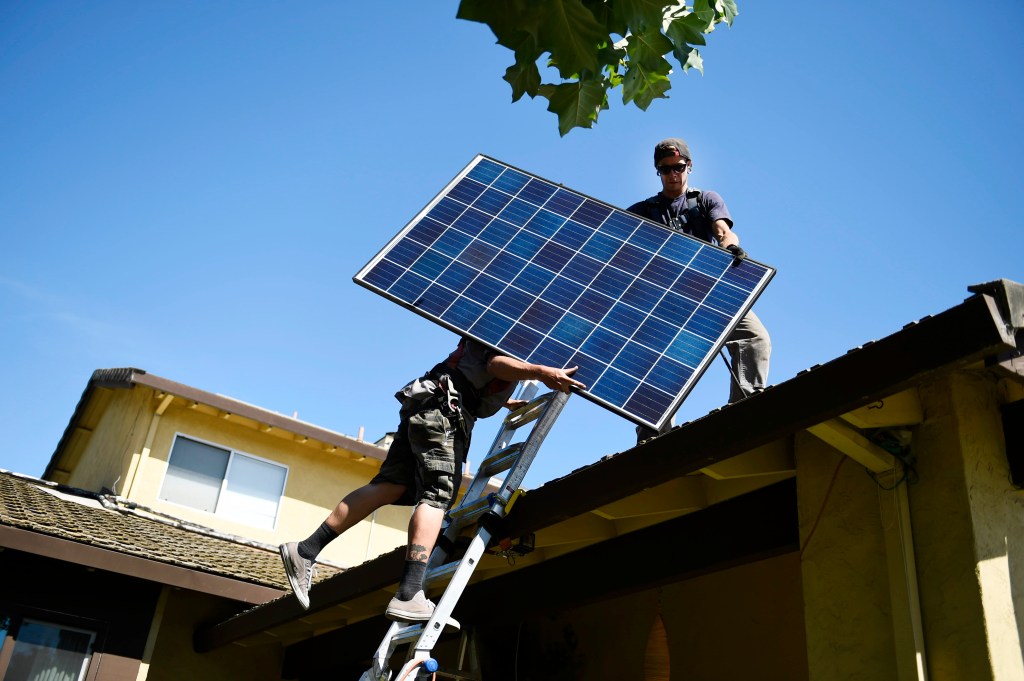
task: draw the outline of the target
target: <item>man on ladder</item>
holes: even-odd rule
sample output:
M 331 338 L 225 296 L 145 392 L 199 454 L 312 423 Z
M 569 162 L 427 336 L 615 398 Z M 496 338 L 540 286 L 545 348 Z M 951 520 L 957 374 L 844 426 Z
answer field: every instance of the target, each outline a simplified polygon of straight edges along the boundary
M 504 407 L 515 409 L 524 404 L 510 399 L 519 381 L 535 379 L 551 389 L 566 393 L 585 386 L 571 377 L 577 367 L 563 369 L 526 363 L 496 352 L 470 339 L 463 338 L 447 359 L 401 389 L 395 396 L 401 403 L 399 427 L 379 473 L 368 484 L 349 493 L 315 531 L 305 541 L 284 543 L 279 547 L 289 582 L 300 604 L 308 610 L 313 568 L 318 554 L 330 542 L 384 504 L 416 505 L 409 525 L 407 557 L 397 593 L 385 611 L 390 619 L 402 621 L 425 621 L 431 618 L 435 605 L 425 596 L 423 585 L 427 564 L 443 523 L 445 513 L 457 497 L 474 421 L 492 415 Z

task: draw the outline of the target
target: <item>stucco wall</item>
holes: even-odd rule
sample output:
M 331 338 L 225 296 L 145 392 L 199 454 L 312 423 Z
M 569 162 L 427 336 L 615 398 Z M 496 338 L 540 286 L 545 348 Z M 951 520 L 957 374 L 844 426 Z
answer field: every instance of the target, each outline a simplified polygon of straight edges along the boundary
M 885 542 L 879 504 L 879 488 L 859 463 L 846 457 L 813 435 L 801 432 L 795 439 L 801 546 L 803 550 L 801 561 L 805 610 L 809 673 L 813 681 L 833 681 L 869 679 L 880 681 L 896 678 L 896 663 Z
M 574 609 L 526 618 L 522 625 L 491 633 L 490 641 L 506 640 L 508 651 L 490 650 L 485 670 L 488 680 L 513 679 L 512 668 L 517 668 L 520 679 L 643 679 L 648 641 L 652 626 L 660 611 L 666 631 L 672 681 L 698 681 L 722 679 L 757 679 L 761 681 L 800 681 L 807 678 L 799 560 L 793 553 Z M 638 556 L 638 569 L 642 569 L 642 556 Z
M 921 482 L 910 488 L 910 495 L 930 678 L 934 681 L 969 679 L 1024 679 L 1024 663 L 1021 655 L 1024 607 L 1020 549 L 1024 544 L 1024 495 L 1011 486 L 994 377 L 984 372 L 961 372 L 933 380 L 921 390 L 927 417 L 913 439 Z
M 89 437 L 81 453 L 76 455 L 77 461 L 67 482 L 71 486 L 98 492 L 104 488 L 113 490 L 119 494 L 123 494 L 132 456 L 141 451 L 153 414 L 152 391 L 148 389 L 127 390 L 117 389 L 111 391 L 111 398 Z
M 279 681 L 282 659 L 281 647 L 275 644 L 249 647 L 226 646 L 204 654 L 194 652 L 192 644 L 193 633 L 200 622 L 221 621 L 240 609 L 239 605 L 194 592 L 168 588 L 161 618 L 149 661 L 147 681 L 218 681 L 226 679 L 244 679 L 248 681 Z
M 380 461 L 368 458 L 359 463 L 343 453 L 330 453 L 319 447 L 268 434 L 249 427 L 181 406 L 177 401 L 165 411 L 156 431 L 151 452 L 140 469 L 132 489 L 132 501 L 226 532 L 273 544 L 306 537 L 317 527 L 344 494 L 368 482 L 379 468 Z M 181 505 L 160 500 L 159 496 L 174 438 L 179 434 L 274 462 L 288 468 L 286 486 L 275 529 L 255 527 Z M 358 564 L 405 543 L 410 509 L 389 506 L 352 529 L 325 550 L 323 558 L 346 566 Z

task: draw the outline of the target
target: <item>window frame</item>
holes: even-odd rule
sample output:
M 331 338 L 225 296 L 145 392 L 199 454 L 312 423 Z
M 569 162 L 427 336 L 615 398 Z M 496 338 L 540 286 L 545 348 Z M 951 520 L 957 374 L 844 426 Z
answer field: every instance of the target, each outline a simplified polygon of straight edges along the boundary
M 18 637 L 26 621 L 68 629 L 91 634 L 90 651 L 82 673 L 78 677 L 79 681 L 97 681 L 102 664 L 107 627 L 105 622 L 55 611 L 13 604 L 0 610 L 0 617 L 9 617 L 11 624 L 0 639 L 0 679 L 4 679 L 9 671 Z
M 276 531 L 279 522 L 290 470 L 289 466 L 278 461 L 259 456 L 180 431 L 176 431 L 168 451 L 164 473 L 157 495 L 159 501 L 192 511 L 209 515 L 225 520 L 264 530 Z M 175 446 L 180 438 L 227 452 L 228 457 L 223 476 L 220 481 L 215 509 L 211 512 L 162 497 L 171 467 L 171 459 Z M 258 525 L 225 514 L 220 508 L 236 456 L 271 465 L 281 469 L 284 473 L 273 519 L 270 526 Z

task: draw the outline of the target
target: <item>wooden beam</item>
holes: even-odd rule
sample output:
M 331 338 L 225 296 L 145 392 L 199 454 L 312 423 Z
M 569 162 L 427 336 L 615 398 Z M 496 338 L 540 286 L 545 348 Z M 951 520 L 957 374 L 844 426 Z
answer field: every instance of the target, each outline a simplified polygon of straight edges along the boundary
M 406 547 L 399 547 L 391 552 L 342 573 L 343 579 L 334 578 L 315 584 L 311 590 L 311 606 L 307 612 L 290 593 L 259 608 L 244 612 L 218 624 L 197 628 L 193 641 L 196 652 L 205 652 L 261 632 L 276 625 L 319 611 L 386 587 L 397 582 L 404 564 Z
M 871 442 L 858 431 L 840 419 L 833 419 L 807 428 L 809 432 L 859 463 L 874 473 L 892 470 L 895 465 L 895 458 L 885 450 Z
M 843 415 L 843 419 L 860 429 L 919 425 L 924 419 L 923 409 L 921 405 L 918 389 L 915 387 L 881 398 L 876 401 Z
M 702 469 L 701 472 L 711 478 L 717 480 L 775 474 L 784 472 L 795 473 L 794 455 L 791 440 L 786 438 L 752 450 Z
M 7 548 L 87 567 L 142 579 L 250 604 L 261 604 L 282 594 L 281 590 L 204 572 L 187 567 L 166 563 L 21 528 L 0 525 L 0 547 Z

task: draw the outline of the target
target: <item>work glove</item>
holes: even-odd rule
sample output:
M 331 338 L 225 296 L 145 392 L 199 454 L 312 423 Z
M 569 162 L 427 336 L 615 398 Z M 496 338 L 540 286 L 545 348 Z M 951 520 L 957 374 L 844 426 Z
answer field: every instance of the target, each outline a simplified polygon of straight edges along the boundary
M 738 245 L 733 244 L 726 247 L 726 250 L 733 254 L 733 259 L 732 266 L 738 266 L 747 256 L 746 252 Z

